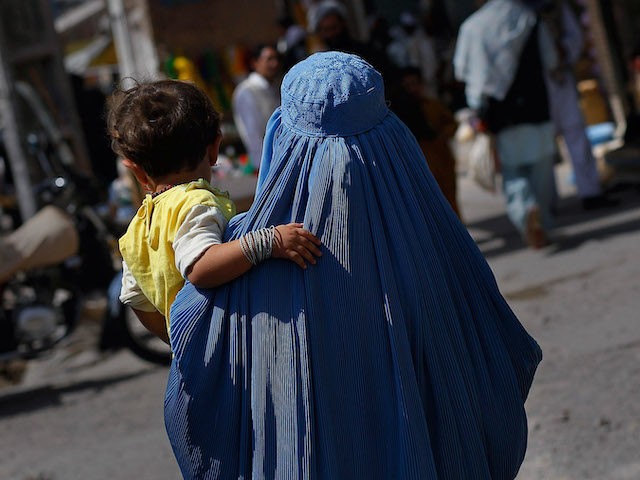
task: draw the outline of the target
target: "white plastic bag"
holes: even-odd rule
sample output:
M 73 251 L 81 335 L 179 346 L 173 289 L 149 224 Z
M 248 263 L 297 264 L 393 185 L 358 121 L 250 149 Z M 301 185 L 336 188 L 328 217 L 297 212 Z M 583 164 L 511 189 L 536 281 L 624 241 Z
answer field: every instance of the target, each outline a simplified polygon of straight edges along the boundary
M 477 132 L 468 153 L 468 161 L 467 176 L 482 188 L 491 192 L 495 192 L 497 183 L 496 178 L 495 154 L 493 144 L 493 140 L 489 133 Z

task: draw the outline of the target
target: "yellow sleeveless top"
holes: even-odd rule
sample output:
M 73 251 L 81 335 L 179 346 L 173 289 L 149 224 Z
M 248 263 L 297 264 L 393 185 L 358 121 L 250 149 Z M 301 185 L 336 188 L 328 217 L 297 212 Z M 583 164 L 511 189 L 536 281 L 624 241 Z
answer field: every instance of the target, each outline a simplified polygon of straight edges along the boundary
M 143 293 L 155 307 L 167 319 L 167 331 L 169 327 L 169 313 L 171 305 L 177 294 L 184 284 L 184 279 L 176 267 L 173 243 L 176 233 L 189 211 L 196 205 L 205 205 L 219 208 L 227 221 L 236 213 L 235 205 L 229 198 L 228 194 L 213 187 L 205 180 L 200 180 L 176 186 L 154 197 L 147 195 L 135 216 L 131 221 L 125 234 L 119 239 L 119 245 L 122 256 Z

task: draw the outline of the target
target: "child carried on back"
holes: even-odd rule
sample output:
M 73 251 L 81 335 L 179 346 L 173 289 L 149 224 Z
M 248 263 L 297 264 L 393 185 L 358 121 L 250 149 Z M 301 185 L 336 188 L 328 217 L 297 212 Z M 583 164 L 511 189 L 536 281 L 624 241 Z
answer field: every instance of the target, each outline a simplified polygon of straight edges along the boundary
M 303 268 L 320 256 L 320 241 L 298 222 L 253 231 L 234 241 L 222 243 L 223 234 L 229 220 L 237 212 L 227 193 L 210 186 L 211 168 L 216 163 L 221 139 L 220 116 L 205 93 L 193 84 L 173 79 L 135 85 L 132 89 L 118 91 L 109 99 L 108 129 L 114 151 L 120 158 L 123 165 L 129 169 L 148 194 L 119 242 L 123 263 L 123 278 L 120 300 L 131 307 L 145 327 L 168 343 L 169 313 L 171 305 L 186 280 L 201 288 L 215 287 L 235 279 L 259 263 L 271 257 L 289 259 Z

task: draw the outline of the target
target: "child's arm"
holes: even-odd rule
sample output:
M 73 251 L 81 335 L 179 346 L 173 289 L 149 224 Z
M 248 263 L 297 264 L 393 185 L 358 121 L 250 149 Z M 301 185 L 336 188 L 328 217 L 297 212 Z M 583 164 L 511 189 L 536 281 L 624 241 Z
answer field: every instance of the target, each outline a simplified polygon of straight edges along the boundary
M 169 345 L 169 339 L 166 327 L 166 321 L 164 315 L 157 311 L 153 305 L 144 294 L 132 274 L 126 262 L 123 259 L 122 266 L 122 276 L 119 300 L 124 304 L 124 308 L 131 308 L 145 328 L 165 342 Z
M 167 344 L 170 344 L 168 333 L 166 327 L 166 321 L 164 315 L 157 311 L 151 312 L 143 311 L 131 308 L 145 328 L 158 337 Z
M 201 257 L 193 263 L 187 273 L 187 277 L 191 283 L 198 287 L 205 288 L 215 287 L 228 282 L 249 271 L 253 264 L 246 256 L 241 245 L 242 239 L 225 243 L 213 245 L 207 249 Z M 288 259 L 296 263 L 302 268 L 306 268 L 306 262 L 316 264 L 316 257 L 321 256 L 320 245 L 320 240 L 307 230 L 299 223 L 275 226 L 271 254 L 271 258 L 279 258 Z M 253 248 L 249 244 L 249 249 Z

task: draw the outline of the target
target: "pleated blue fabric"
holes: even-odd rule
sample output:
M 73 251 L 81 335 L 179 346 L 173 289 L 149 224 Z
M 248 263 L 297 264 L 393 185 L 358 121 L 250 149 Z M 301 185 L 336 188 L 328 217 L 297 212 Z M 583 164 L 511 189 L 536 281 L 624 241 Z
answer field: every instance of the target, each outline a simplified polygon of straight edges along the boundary
M 524 404 L 542 353 L 506 303 L 484 258 L 440 192 L 414 137 L 385 104 L 381 75 L 357 56 L 329 52 L 314 54 L 290 70 L 282 84 L 282 104 L 269 121 L 255 202 L 249 211 L 232 219 L 225 235 L 230 241 L 253 229 L 297 221 L 321 238 L 323 255 L 315 265 L 303 270 L 290 261 L 270 259 L 235 281 L 215 290 L 200 290 L 187 283 L 171 309 L 171 342 L 174 353 L 165 399 L 165 422 L 170 441 L 185 479 L 513 479 L 526 451 L 527 423 Z

